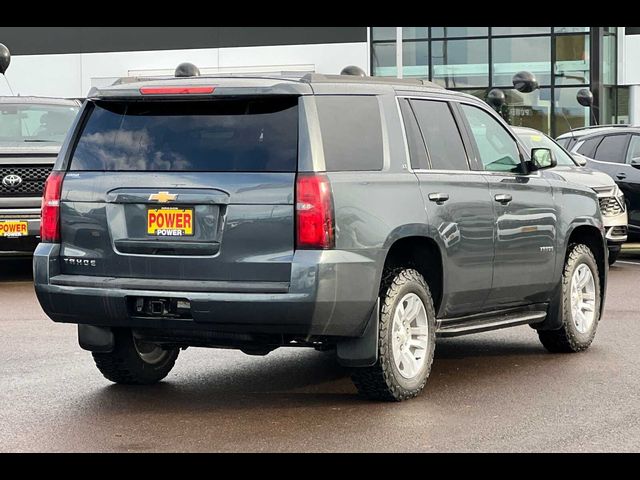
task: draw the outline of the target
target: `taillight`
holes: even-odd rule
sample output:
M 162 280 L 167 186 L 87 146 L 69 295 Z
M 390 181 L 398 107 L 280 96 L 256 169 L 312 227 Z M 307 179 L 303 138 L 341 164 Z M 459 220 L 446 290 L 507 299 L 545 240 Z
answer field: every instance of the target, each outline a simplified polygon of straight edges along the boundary
M 316 174 L 299 174 L 296 183 L 296 245 L 298 249 L 332 249 L 335 244 L 333 205 L 330 183 L 326 175 Z
M 42 243 L 59 243 L 60 239 L 60 206 L 61 192 L 64 176 L 63 172 L 54 171 L 49 176 L 45 184 L 41 212 L 41 222 L 40 235 Z
M 202 87 L 144 87 L 140 88 L 140 93 L 143 95 L 193 95 L 212 94 L 216 88 L 212 86 L 204 86 Z

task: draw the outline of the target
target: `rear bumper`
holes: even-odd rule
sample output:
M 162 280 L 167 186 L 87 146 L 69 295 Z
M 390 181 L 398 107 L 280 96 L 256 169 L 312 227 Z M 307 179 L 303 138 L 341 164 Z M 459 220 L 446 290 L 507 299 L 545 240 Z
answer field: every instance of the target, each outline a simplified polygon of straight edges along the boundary
M 366 257 L 359 253 L 343 251 L 299 251 L 295 253 L 290 283 L 270 285 L 240 282 L 216 282 L 220 284 L 188 288 L 189 281 L 165 281 L 163 289 L 160 281 L 148 280 L 137 285 L 132 279 L 106 279 L 97 277 L 60 275 L 59 245 L 40 244 L 34 255 L 34 280 L 37 297 L 45 313 L 56 322 L 112 327 L 189 330 L 357 337 L 364 332 L 377 298 L 377 285 L 380 273 L 376 266 L 380 264 L 376 256 Z M 190 300 L 191 308 L 190 319 L 179 319 L 138 317 L 130 310 L 130 297 L 174 298 Z

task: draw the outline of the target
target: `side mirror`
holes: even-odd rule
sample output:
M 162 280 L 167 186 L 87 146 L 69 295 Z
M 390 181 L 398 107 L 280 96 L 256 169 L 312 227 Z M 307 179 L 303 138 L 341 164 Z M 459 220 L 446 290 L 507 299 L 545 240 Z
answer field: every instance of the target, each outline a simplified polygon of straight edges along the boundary
M 572 155 L 573 160 L 580 166 L 583 167 L 587 165 L 587 160 L 584 156 L 580 155 Z
M 550 149 L 546 148 L 533 148 L 531 152 L 531 159 L 529 163 L 529 171 L 537 171 L 557 167 L 557 162 L 552 153 Z
M 634 157 L 631 159 L 631 163 L 630 163 L 632 167 L 640 169 L 640 157 Z

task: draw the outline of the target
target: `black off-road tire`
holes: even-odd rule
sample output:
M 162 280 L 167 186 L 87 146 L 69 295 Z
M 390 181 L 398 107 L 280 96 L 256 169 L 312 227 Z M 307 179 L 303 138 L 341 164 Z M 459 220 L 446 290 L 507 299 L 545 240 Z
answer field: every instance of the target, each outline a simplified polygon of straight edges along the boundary
M 352 373 L 352 379 L 360 395 L 373 400 L 386 401 L 402 401 L 415 397 L 423 390 L 430 373 L 434 355 L 435 345 L 435 320 L 436 316 L 431 292 L 422 275 L 413 269 L 396 269 L 384 272 L 381 290 L 381 306 L 378 345 L 378 360 L 375 366 L 355 369 Z M 392 357 L 391 339 L 393 318 L 397 304 L 409 293 L 414 293 L 421 299 L 426 311 L 428 331 L 428 346 L 424 364 L 420 372 L 411 380 L 402 377 L 399 373 Z
M 178 349 L 167 349 L 157 362 L 151 363 L 144 360 L 139 353 L 134 342 L 134 338 L 131 329 L 114 329 L 115 345 L 114 350 L 109 353 L 92 353 L 95 364 L 104 377 L 117 384 L 132 385 L 150 385 L 158 383 L 167 376 L 174 366 L 179 353 Z
M 558 330 L 548 331 L 538 331 L 539 338 L 544 347 L 551 353 L 575 353 L 583 351 L 589 348 L 595 336 L 600 318 L 601 291 L 600 278 L 598 274 L 598 266 L 592 251 L 585 244 L 573 244 L 569 246 L 563 273 L 562 286 L 562 303 L 560 312 L 563 327 Z M 595 313 L 596 317 L 590 330 L 583 333 L 578 331 L 573 321 L 571 310 L 571 285 L 572 277 L 576 268 L 583 263 L 590 267 L 595 283 Z

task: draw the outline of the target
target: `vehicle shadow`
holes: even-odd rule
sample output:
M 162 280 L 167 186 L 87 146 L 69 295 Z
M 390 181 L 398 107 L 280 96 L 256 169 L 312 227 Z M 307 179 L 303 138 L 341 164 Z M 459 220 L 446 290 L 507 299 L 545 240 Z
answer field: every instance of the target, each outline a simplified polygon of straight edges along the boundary
M 33 281 L 32 260 L 32 256 L 24 255 L 14 255 L 0 254 L 0 283 L 5 282 L 28 281 Z
M 214 410 L 276 409 L 310 407 L 345 407 L 366 404 L 389 405 L 369 401 L 358 396 L 349 378 L 350 371 L 338 364 L 333 353 L 301 350 L 272 358 L 268 357 L 234 363 L 228 362 L 217 371 L 214 367 L 210 372 L 174 376 L 159 384 L 151 387 L 107 386 L 91 393 L 89 403 L 101 411 L 119 411 L 125 404 L 128 411 L 168 413 L 207 412 Z M 439 342 L 427 393 L 423 398 L 450 394 L 452 387 L 464 390 L 474 388 L 473 384 L 497 375 L 504 381 L 510 378 L 515 382 L 527 381 L 522 368 L 514 368 L 514 363 L 524 367 L 538 364 L 550 357 L 533 336 L 530 341 L 494 338 L 472 339 L 449 339 Z M 543 376 L 548 374 L 543 367 L 538 373 Z M 529 375 L 537 369 L 527 369 Z

